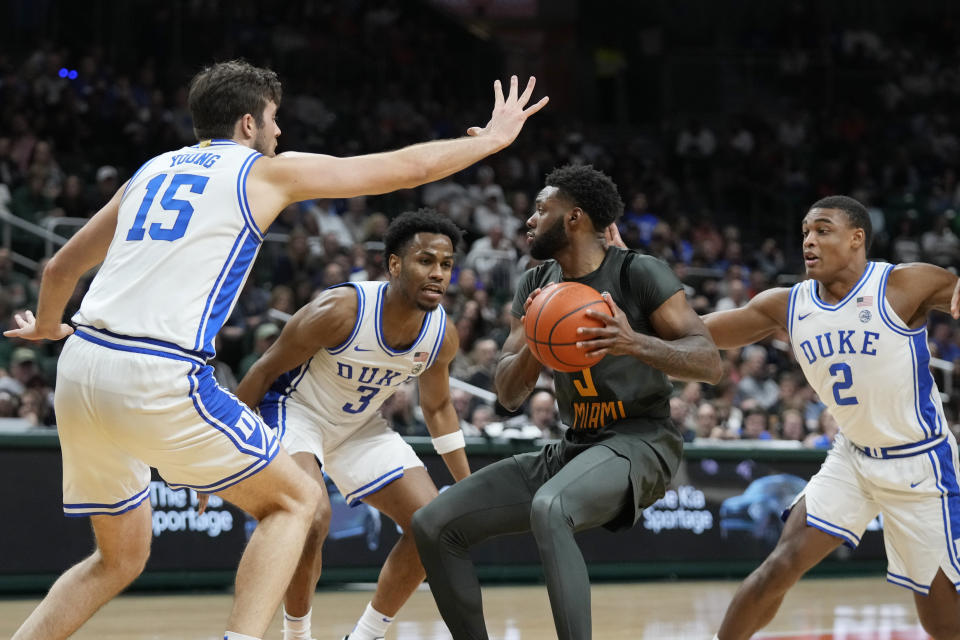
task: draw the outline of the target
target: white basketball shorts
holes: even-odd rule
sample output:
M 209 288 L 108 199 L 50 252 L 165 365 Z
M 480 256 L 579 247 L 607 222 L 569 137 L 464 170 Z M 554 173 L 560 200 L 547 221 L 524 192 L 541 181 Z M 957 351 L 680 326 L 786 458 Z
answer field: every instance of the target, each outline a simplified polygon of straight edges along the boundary
M 278 438 L 256 414 L 216 383 L 211 368 L 193 354 L 168 343 L 120 336 L 99 330 L 81 328 L 68 339 L 58 362 L 55 405 L 63 462 L 64 512 L 69 516 L 124 513 L 140 504 L 148 495 L 151 467 L 155 467 L 172 488 L 190 487 L 201 492 L 215 492 L 235 484 L 266 467 L 279 451 Z
M 887 578 L 890 582 L 926 595 L 939 568 L 960 591 L 960 489 L 958 485 L 958 458 L 956 442 L 951 434 L 933 449 L 910 457 L 883 459 L 868 457 L 842 436 L 838 435 L 824 463 L 795 501 L 805 497 L 808 525 L 843 539 L 848 546 L 856 548 L 867 526 L 879 513 L 882 517 L 884 541 L 888 564 Z
M 348 504 L 355 506 L 366 496 L 376 492 L 404 475 L 404 470 L 424 466 L 410 445 L 388 425 L 384 418 L 378 413 L 356 430 L 345 432 L 337 426 L 327 424 L 306 405 L 290 397 L 282 396 L 279 401 L 262 403 L 260 409 L 266 423 L 281 433 L 281 444 L 289 454 L 307 452 L 316 457 L 325 473 L 332 479 Z

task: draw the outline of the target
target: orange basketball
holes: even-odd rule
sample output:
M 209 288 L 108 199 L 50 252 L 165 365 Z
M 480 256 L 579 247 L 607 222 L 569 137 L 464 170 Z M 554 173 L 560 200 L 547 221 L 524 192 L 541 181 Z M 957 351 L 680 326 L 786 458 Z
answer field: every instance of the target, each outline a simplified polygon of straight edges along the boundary
M 572 282 L 562 282 L 548 285 L 534 298 L 524 318 L 525 334 L 528 346 L 538 360 L 546 366 L 558 371 L 575 372 L 596 364 L 600 359 L 587 356 L 584 349 L 577 348 L 578 337 L 577 330 L 582 327 L 603 327 L 603 323 L 586 315 L 586 311 L 591 308 L 611 315 L 611 309 L 598 291 L 584 284 Z

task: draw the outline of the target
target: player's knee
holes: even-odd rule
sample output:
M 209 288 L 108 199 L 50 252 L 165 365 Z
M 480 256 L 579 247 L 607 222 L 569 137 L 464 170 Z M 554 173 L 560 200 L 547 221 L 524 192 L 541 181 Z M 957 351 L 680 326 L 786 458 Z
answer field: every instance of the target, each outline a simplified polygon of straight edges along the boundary
M 442 533 L 444 523 L 440 513 L 431 503 L 415 511 L 411 519 L 410 529 L 418 545 L 429 544 L 435 544 L 439 539 Z
M 535 536 L 548 533 L 558 527 L 566 526 L 560 495 L 539 491 L 532 500 L 530 518 L 531 528 Z
M 146 544 L 138 544 L 126 545 L 122 548 L 114 549 L 98 549 L 93 556 L 105 573 L 111 576 L 117 583 L 129 584 L 143 572 L 150 555 L 150 545 Z
M 790 587 L 803 575 L 798 568 L 797 558 L 789 550 L 777 548 L 761 565 L 757 571 L 757 577 L 765 590 L 779 591 Z
M 321 544 L 326 538 L 329 532 L 330 523 L 332 515 L 332 510 L 329 501 L 321 500 L 314 512 L 313 519 L 311 523 L 309 534 L 311 540 Z

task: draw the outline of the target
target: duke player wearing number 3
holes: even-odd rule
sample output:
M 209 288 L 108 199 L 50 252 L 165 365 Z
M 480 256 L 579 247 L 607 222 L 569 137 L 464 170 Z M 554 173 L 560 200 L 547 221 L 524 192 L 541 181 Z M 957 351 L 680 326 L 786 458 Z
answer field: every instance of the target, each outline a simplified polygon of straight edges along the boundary
M 331 287 L 294 315 L 279 337 L 243 378 L 236 392 L 239 399 L 259 409 L 266 422 L 282 434 L 281 444 L 303 470 L 323 486 L 321 468 L 330 476 L 349 505 L 367 503 L 392 518 L 404 531 L 384 564 L 374 596 L 348 638 L 352 640 L 381 640 L 399 609 L 423 580 L 424 574 L 410 530 L 412 513 L 435 497 L 438 491 L 415 452 L 380 416 L 378 409 L 409 377 L 418 377 L 420 404 L 437 452 L 441 454 L 452 476 L 458 481 L 470 474 L 462 434 L 450 397 L 449 367 L 459 348 L 458 335 L 439 304 L 449 283 L 460 232 L 452 222 L 431 209 L 402 214 L 389 225 L 384 240 L 390 282 L 361 282 Z M 297 570 L 286 593 L 284 611 L 284 640 L 310 640 L 311 599 L 321 572 L 321 548 L 330 525 L 331 509 L 327 496 L 318 508 Z
M 743 308 L 706 315 L 704 320 L 720 349 L 743 346 L 786 330 L 803 373 L 840 425 L 840 431 L 824 463 L 792 505 L 781 538 L 773 551 L 739 588 L 730 605 L 717 635 L 721 640 L 746 639 L 773 618 L 786 592 L 799 578 L 841 544 L 855 547 L 869 522 L 882 513 L 888 565 L 887 580 L 912 591 L 922 627 L 936 640 L 960 638 L 960 494 L 956 443 L 944 416 L 939 393 L 930 371 L 926 326 L 928 312 L 935 310 L 960 316 L 958 277 L 942 268 L 922 263 L 896 265 L 867 261 L 872 229 L 866 208 L 850 197 L 834 196 L 815 202 L 802 221 L 803 254 L 808 280 L 789 288 L 772 289 L 757 295 Z
M 63 462 L 64 510 L 68 516 L 91 516 L 97 547 L 92 555 L 64 573 L 14 636 L 16 640 L 66 638 L 143 570 L 151 545 L 151 509 L 147 499 L 151 465 L 173 486 L 218 493 L 260 520 L 238 566 L 234 603 L 227 624 L 227 638 L 261 637 L 292 575 L 321 495 L 320 488 L 281 450 L 277 437 L 253 412 L 216 384 L 209 364 L 215 336 L 237 299 L 267 228 L 287 204 L 313 198 L 343 198 L 407 188 L 447 176 L 510 144 L 528 117 L 544 105 L 546 98 L 528 108 L 534 79 L 521 94 L 514 77 L 506 99 L 496 82 L 494 113 L 486 127 L 469 129 L 469 137 L 425 143 L 392 152 L 349 158 L 294 153 L 274 154 L 280 131 L 275 118 L 282 91 L 276 73 L 241 62 L 226 62 L 204 69 L 192 81 L 188 100 L 199 144 L 151 158 L 51 260 L 44 270 L 36 318 L 29 311 L 7 335 L 30 339 L 68 339 L 59 360 L 55 400 Z M 71 325 L 61 324 L 63 311 L 81 275 L 103 262 Z
M 606 245 L 605 233 L 614 234 L 623 205 L 611 178 L 589 166 L 568 166 L 552 171 L 536 200 L 535 211 L 528 221 L 531 256 L 547 262 L 525 273 L 514 297 L 512 328 L 495 375 L 498 398 L 505 406 L 516 409 L 533 390 L 542 368 L 527 346 L 521 318 L 542 287 L 554 282 L 575 280 L 600 290 L 614 313 L 588 312 L 606 326 L 581 330 L 583 348 L 597 357 L 596 365 L 575 373 L 555 372 L 555 383 L 561 418 L 568 428 L 559 442 L 548 444 L 540 452 L 517 455 L 486 467 L 444 492 L 414 516 L 414 532 L 433 595 L 454 640 L 487 639 L 479 586 L 467 548 L 496 535 L 531 531 L 539 548 L 558 637 L 562 640 L 591 638 L 590 586 L 585 562 L 573 536 L 578 531 L 603 526 L 615 530 L 633 526 L 642 509 L 662 497 L 682 458 L 682 435 L 670 419 L 669 402 L 672 387 L 666 375 L 692 380 L 715 381 L 721 376 L 720 356 L 700 318 L 688 305 L 680 282 L 666 264 L 653 258 Z

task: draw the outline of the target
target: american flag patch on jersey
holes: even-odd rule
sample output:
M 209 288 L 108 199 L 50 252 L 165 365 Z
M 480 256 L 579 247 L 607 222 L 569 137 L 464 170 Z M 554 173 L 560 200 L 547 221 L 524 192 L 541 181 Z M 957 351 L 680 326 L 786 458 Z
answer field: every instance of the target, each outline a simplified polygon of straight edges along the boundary
M 429 354 L 428 352 L 416 352 L 414 355 L 414 362 L 423 362 L 427 361 Z
M 872 306 L 873 304 L 873 296 L 862 296 L 856 298 L 857 307 Z

